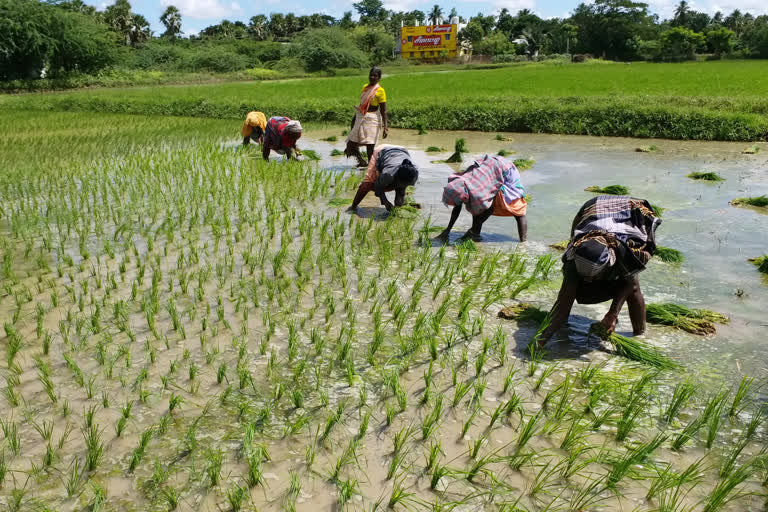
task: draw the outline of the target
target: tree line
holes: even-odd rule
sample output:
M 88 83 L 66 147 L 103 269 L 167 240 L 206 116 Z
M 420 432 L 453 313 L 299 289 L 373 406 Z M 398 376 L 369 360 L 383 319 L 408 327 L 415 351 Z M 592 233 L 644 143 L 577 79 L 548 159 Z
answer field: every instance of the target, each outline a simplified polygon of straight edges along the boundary
M 670 20 L 649 12 L 648 4 L 627 0 L 602 0 L 579 4 L 568 18 L 543 19 L 526 8 L 514 14 L 504 8 L 496 15 L 477 14 L 466 20 L 455 11 L 436 5 L 428 12 L 386 10 L 381 0 L 360 0 L 339 18 L 320 13 L 298 16 L 290 12 L 253 16 L 247 22 L 223 20 L 192 35 L 184 35 L 181 11 L 169 5 L 159 18 L 164 31 L 154 34 L 146 18 L 134 12 L 128 0 L 118 0 L 100 11 L 80 0 L 0 0 L 0 80 L 24 79 L 94 73 L 110 68 L 179 71 L 235 71 L 253 68 L 312 71 L 365 66 L 394 58 L 401 25 L 446 23 L 456 16 L 462 25 L 458 41 L 468 53 L 488 56 L 498 61 L 532 59 L 545 55 L 586 55 L 615 60 L 683 61 L 702 53 L 714 58 L 729 56 L 744 58 L 768 58 L 768 16 L 755 16 L 735 10 L 727 14 L 719 12 L 712 16 L 692 9 L 685 0 L 680 2 Z

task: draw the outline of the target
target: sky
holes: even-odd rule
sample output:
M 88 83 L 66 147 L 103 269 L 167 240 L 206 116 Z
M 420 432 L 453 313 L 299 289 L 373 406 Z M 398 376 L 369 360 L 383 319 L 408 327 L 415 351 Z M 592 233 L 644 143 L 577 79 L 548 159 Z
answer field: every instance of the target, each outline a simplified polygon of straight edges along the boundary
M 164 30 L 158 19 L 167 5 L 175 5 L 182 12 L 182 31 L 187 35 L 195 35 L 202 29 L 226 19 L 233 21 L 240 20 L 247 24 L 250 17 L 259 14 L 268 15 L 273 12 L 293 13 L 299 15 L 311 14 L 317 12 L 340 18 L 345 11 L 354 11 L 353 0 L 307 0 L 288 2 L 277 0 L 250 1 L 246 0 L 129 0 L 134 11 L 146 17 L 154 32 L 159 34 Z M 567 17 L 581 0 L 451 0 L 440 0 L 438 3 L 446 14 L 455 7 L 460 15 L 468 18 L 480 12 L 484 14 L 494 14 L 506 7 L 513 13 L 524 8 L 530 9 L 543 18 Z M 711 14 L 720 11 L 726 14 L 737 8 L 754 15 L 768 14 L 768 0 L 688 0 L 693 9 Z M 421 10 L 428 13 L 436 2 L 432 0 L 383 0 L 386 8 L 398 11 Z M 679 0 L 646 0 L 653 12 L 664 18 L 670 18 Z M 113 2 L 109 0 L 85 0 L 101 10 Z

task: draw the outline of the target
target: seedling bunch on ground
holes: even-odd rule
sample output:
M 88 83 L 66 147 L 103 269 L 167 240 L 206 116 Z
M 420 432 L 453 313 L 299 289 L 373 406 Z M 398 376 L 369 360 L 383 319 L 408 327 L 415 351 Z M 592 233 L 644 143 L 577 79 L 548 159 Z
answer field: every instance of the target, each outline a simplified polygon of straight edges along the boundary
M 0 248 L 3 293 L 0 297 L 1 346 L 0 500 L 12 510 L 252 510 L 351 509 L 480 509 L 579 510 L 598 504 L 614 509 L 627 508 L 626 496 L 651 496 L 638 507 L 655 510 L 661 502 L 720 511 L 757 507 L 763 476 L 764 423 L 751 381 L 715 395 L 676 386 L 682 376 L 673 369 L 648 373 L 648 366 L 596 351 L 592 361 L 552 361 L 517 346 L 518 326 L 495 317 L 498 308 L 548 285 L 555 258 L 491 250 L 484 246 L 431 247 L 429 223 L 418 210 L 380 220 L 359 218 L 328 207 L 329 200 L 351 196 L 359 183 L 359 172 L 324 170 L 314 162 L 266 162 L 227 147 L 219 134 L 232 132 L 229 121 L 101 115 L 2 112 L 0 130 L 11 135 L 0 142 L 2 229 Z M 523 309 L 518 317 L 538 321 L 542 314 Z M 687 460 L 669 449 L 696 455 Z
M 604 187 L 594 186 L 585 187 L 585 191 L 594 193 L 610 195 L 629 195 L 630 191 L 627 187 L 620 185 L 609 185 Z

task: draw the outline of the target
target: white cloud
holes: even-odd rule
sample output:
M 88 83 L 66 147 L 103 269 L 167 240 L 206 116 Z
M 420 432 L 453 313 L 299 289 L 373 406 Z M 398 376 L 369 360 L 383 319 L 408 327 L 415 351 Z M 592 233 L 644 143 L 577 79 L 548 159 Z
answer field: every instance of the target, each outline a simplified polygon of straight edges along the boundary
M 763 0 L 715 0 L 689 1 L 689 5 L 692 10 L 696 11 L 705 12 L 712 15 L 719 11 L 726 15 L 738 8 L 743 14 L 748 12 L 754 15 L 768 14 L 768 3 Z M 647 0 L 651 12 L 658 14 L 663 19 L 673 18 L 675 9 L 679 4 L 679 0 Z
M 493 5 L 496 10 L 500 10 L 506 8 L 513 14 L 522 9 L 528 9 L 532 11 L 535 10 L 536 4 L 535 0 L 493 0 Z
M 240 14 L 242 10 L 240 6 L 237 2 L 228 3 L 217 0 L 161 0 L 161 6 L 174 5 L 179 9 L 183 16 L 200 19 L 219 18 Z

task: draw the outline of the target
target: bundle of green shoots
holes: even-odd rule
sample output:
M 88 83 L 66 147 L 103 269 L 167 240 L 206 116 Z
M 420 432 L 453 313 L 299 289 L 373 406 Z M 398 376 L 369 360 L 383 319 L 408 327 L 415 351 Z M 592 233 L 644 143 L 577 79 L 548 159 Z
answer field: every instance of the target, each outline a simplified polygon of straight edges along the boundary
M 646 309 L 646 318 L 649 323 L 670 326 L 695 334 L 703 335 L 714 334 L 716 330 L 714 323 L 728 323 L 728 317 L 719 313 L 702 309 L 693 309 L 683 306 L 671 303 L 664 303 L 660 304 L 647 304 Z
M 696 171 L 698 172 L 692 172 L 687 175 L 688 178 L 696 180 L 711 181 L 715 182 L 720 181 L 724 181 L 724 179 L 718 174 L 714 172 Z
M 514 160 L 514 163 L 518 170 L 523 171 L 532 168 L 536 161 L 532 158 L 519 158 Z
M 605 187 L 591 186 L 584 189 L 585 191 L 590 192 L 602 194 L 613 195 L 629 195 L 629 190 L 627 187 L 620 185 L 610 185 Z
M 529 303 L 525 302 L 506 307 L 499 311 L 498 317 L 506 319 L 516 320 L 519 322 L 530 322 L 540 324 L 544 321 L 547 315 L 547 311 L 541 309 Z
M 460 138 L 455 140 L 455 152 L 445 161 L 448 163 L 462 163 L 462 154 L 468 152 L 465 139 Z
M 682 262 L 684 258 L 683 254 L 678 250 L 662 246 L 657 246 L 655 254 L 660 259 L 665 262 L 678 263 Z
M 729 203 L 734 206 L 749 206 L 761 208 L 765 208 L 768 207 L 768 196 L 764 195 L 760 196 L 752 197 L 736 198 Z
M 653 347 L 635 338 L 628 338 L 614 332 L 610 333 L 606 330 L 604 326 L 598 322 L 592 325 L 590 332 L 595 334 L 612 345 L 618 354 L 624 357 L 653 366 L 660 369 L 677 369 L 682 367 L 678 364 L 660 353 Z
M 749 259 L 748 261 L 756 266 L 759 272 L 766 274 L 768 274 L 768 254 L 763 256 Z
M 570 243 L 570 239 L 566 239 L 559 242 L 552 244 L 549 245 L 550 248 L 561 251 L 565 251 Z
M 660 353 L 653 347 L 635 338 L 628 338 L 615 333 L 610 333 L 599 323 L 594 323 L 591 328 L 590 332 L 596 334 L 602 339 L 609 342 L 614 348 L 617 354 L 629 359 L 662 369 L 673 369 L 680 368 L 680 365 Z M 503 309 L 498 315 L 507 318 L 513 318 L 519 321 L 528 321 L 542 323 L 529 347 L 530 353 L 536 353 L 539 349 L 535 346 L 539 336 L 550 322 L 549 313 L 527 303 L 522 303 Z M 509 317 L 505 315 L 514 315 Z

